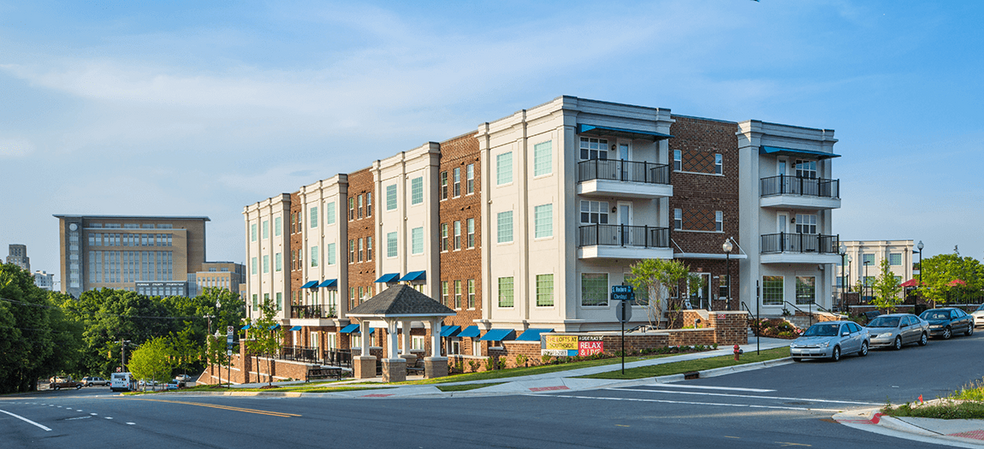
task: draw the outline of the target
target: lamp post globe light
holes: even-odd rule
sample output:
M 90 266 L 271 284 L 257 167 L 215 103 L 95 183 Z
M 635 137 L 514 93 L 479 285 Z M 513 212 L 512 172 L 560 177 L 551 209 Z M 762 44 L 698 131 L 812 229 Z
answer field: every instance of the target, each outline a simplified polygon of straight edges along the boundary
M 842 257 L 841 272 L 841 294 L 840 307 L 842 312 L 846 310 L 846 298 L 845 275 L 844 268 L 845 270 L 847 251 L 845 245 L 841 244 L 839 247 L 839 253 Z
M 864 293 L 863 291 L 864 296 L 867 296 L 869 284 L 868 272 L 868 268 L 870 261 L 866 259 L 863 260 L 864 272 L 864 278 L 863 287 Z
M 922 258 L 922 252 L 924 248 L 924 243 L 920 240 L 917 245 L 917 247 L 919 255 L 919 276 L 918 280 L 919 284 L 918 288 L 922 286 L 921 279 L 922 268 L 921 264 Z
M 731 310 L 731 283 L 730 268 L 730 255 L 733 249 L 730 237 L 723 243 L 722 248 L 726 255 L 726 267 L 727 291 L 726 310 L 729 311 Z

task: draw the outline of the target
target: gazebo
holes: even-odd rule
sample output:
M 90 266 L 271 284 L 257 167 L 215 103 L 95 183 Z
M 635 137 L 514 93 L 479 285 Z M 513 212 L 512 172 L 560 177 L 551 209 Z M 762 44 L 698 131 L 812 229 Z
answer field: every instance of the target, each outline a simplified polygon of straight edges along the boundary
M 457 315 L 453 310 L 407 285 L 398 285 L 389 288 L 347 312 L 348 317 L 358 319 L 362 327 L 368 329 L 370 320 L 381 320 L 386 323 L 387 341 L 387 355 L 382 361 L 383 380 L 389 382 L 406 380 L 406 361 L 411 358 L 415 363 L 415 356 L 410 354 L 411 339 L 410 335 L 411 323 L 415 321 L 427 323 L 431 330 L 431 356 L 424 358 L 425 377 L 429 378 L 446 376 L 448 372 L 447 357 L 441 357 L 441 325 L 444 317 Z M 355 378 L 374 378 L 376 374 L 376 358 L 369 354 L 370 341 L 369 332 L 361 332 L 363 353 L 353 358 L 353 373 Z M 399 338 L 398 331 L 399 323 L 403 324 L 403 343 L 404 353 L 398 357 Z

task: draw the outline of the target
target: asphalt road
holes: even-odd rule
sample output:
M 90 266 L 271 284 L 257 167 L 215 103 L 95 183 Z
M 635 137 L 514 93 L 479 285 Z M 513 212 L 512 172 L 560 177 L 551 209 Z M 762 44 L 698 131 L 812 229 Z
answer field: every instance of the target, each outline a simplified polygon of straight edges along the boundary
M 810 361 L 724 376 L 665 385 L 516 396 L 413 399 L 360 399 L 160 396 L 118 397 L 104 389 L 50 392 L 0 398 L 0 446 L 5 448 L 208 447 L 237 448 L 270 447 L 404 447 L 417 448 L 507 447 L 526 448 L 573 447 L 710 447 L 751 448 L 804 446 L 842 449 L 848 447 L 885 448 L 933 446 L 848 428 L 828 419 L 837 411 L 913 400 L 921 393 L 927 400 L 984 377 L 983 334 L 946 341 L 933 340 L 928 347 L 909 346 L 900 351 L 874 350 L 866 358 L 848 357 L 837 363 Z

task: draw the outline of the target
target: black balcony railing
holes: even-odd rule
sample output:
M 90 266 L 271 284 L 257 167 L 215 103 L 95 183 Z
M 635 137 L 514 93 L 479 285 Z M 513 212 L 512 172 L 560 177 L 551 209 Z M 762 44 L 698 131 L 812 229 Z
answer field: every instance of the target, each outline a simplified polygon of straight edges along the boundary
M 578 182 L 597 179 L 656 184 L 670 184 L 670 172 L 669 165 L 647 162 L 616 160 L 595 159 L 578 162 Z
M 839 180 L 829 179 L 800 177 L 785 175 L 780 175 L 761 179 L 761 196 L 792 195 L 812 196 L 826 198 L 831 198 L 835 199 L 839 198 Z
M 338 318 L 334 307 L 326 305 L 293 305 L 291 308 L 291 318 L 298 318 L 302 319 L 307 318 Z
M 579 247 L 600 245 L 653 248 L 670 248 L 669 228 L 646 226 L 614 225 L 589 225 L 579 227 Z
M 790 252 L 795 253 L 809 253 L 836 254 L 838 246 L 838 236 L 834 235 L 790 233 L 779 233 L 777 234 L 767 234 L 761 236 L 761 253 L 764 254 Z

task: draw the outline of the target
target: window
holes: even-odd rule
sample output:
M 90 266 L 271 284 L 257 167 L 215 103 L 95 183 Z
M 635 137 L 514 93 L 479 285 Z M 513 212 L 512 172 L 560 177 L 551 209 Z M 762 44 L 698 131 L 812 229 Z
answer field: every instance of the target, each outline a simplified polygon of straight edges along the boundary
M 673 150 L 673 171 L 682 171 L 682 150 Z
M 397 232 L 391 232 L 386 234 L 387 242 L 387 257 L 397 257 L 398 253 L 398 249 Z
M 440 177 L 441 199 L 445 201 L 448 197 L 448 171 L 444 171 L 440 173 Z
M 325 215 L 326 213 L 325 225 L 331 225 L 336 223 L 336 219 L 335 202 L 330 202 L 326 204 Z
M 554 295 L 553 274 L 542 274 L 540 275 L 536 275 L 536 306 L 549 307 L 554 305 Z
M 274 235 L 277 236 L 281 236 L 282 234 L 282 217 L 275 217 L 274 222 Z
M 461 194 L 461 169 L 462 168 L 458 167 L 453 169 L 453 196 L 458 198 Z
M 448 251 L 449 249 L 448 240 L 449 236 L 448 231 L 448 223 L 441 223 L 441 251 Z
M 723 174 L 723 158 L 721 154 L 715 154 L 715 173 L 718 174 Z
M 513 307 L 514 303 L 514 297 L 513 292 L 514 284 L 513 277 L 500 277 L 498 280 L 498 307 Z
M 817 234 L 817 215 L 813 214 L 796 214 L 796 232 L 804 234 Z
M 580 203 L 580 222 L 583 224 L 608 224 L 609 222 L 608 207 L 609 203 L 605 201 L 592 201 L 582 200 Z
M 599 139 L 582 137 L 580 140 L 580 150 L 579 155 L 581 160 L 608 159 L 608 144 L 606 139 Z
M 326 261 L 328 265 L 334 265 L 336 262 L 336 243 L 330 243 L 326 245 L 326 257 L 327 261 Z
M 362 238 L 358 238 L 360 239 L 357 239 L 357 244 L 356 261 L 361 263 L 364 259 L 364 241 Z
M 311 207 L 309 211 L 310 215 L 310 227 L 315 229 L 318 225 L 318 208 L 316 207 Z
M 496 160 L 496 175 L 497 185 L 502 185 L 512 183 L 512 153 L 510 152 L 497 155 Z
M 348 200 L 349 206 L 349 221 L 354 220 L 355 218 L 355 198 L 351 196 Z
M 796 276 L 796 304 L 809 304 L 815 301 L 816 283 L 816 277 L 810 276 Z
M 258 274 L 258 258 L 254 256 L 251 260 L 251 274 Z
M 534 176 L 548 175 L 552 173 L 552 141 L 548 141 L 534 145 Z
M 535 228 L 534 232 L 535 238 L 548 238 L 553 236 L 552 231 L 552 204 L 547 204 L 534 207 Z
M 730 280 L 728 275 L 720 275 L 718 279 L 719 284 L 719 295 L 717 296 L 724 298 L 728 297 L 728 285 Z
M 411 350 L 423 351 L 425 347 L 425 336 L 411 336 Z
M 282 253 L 276 253 L 274 259 L 275 271 L 278 272 L 282 271 Z
M 474 175 L 475 177 L 474 168 L 474 164 L 468 164 L 466 167 L 466 194 L 471 194 L 475 192 L 474 185 Z
M 817 178 L 817 162 L 808 160 L 796 160 L 796 176 L 803 178 Z
M 397 207 L 397 186 L 394 184 L 386 187 L 386 210 L 395 210 Z
M 253 294 L 252 297 L 252 306 L 254 309 L 258 307 L 258 296 L 257 294 Z
M 582 273 L 581 280 L 581 306 L 608 306 L 608 273 Z
M 441 281 L 441 303 L 446 306 L 448 306 L 449 294 L 449 285 L 448 281 Z
M 269 237 L 269 222 L 268 220 L 264 220 L 261 225 L 262 233 L 262 238 L 264 239 L 268 239 Z
M 467 245 L 468 248 L 475 248 L 475 218 L 470 218 L 466 220 Z
M 350 239 L 348 242 L 349 255 L 348 258 L 348 263 L 353 263 L 356 261 L 355 254 L 355 239 Z
M 784 300 L 784 280 L 783 276 L 763 276 L 763 286 L 762 291 L 763 305 L 782 305 Z
M 902 265 L 902 254 L 900 253 L 890 253 L 889 256 L 889 262 L 891 266 L 898 266 Z
M 362 218 L 363 214 L 364 205 L 363 204 L 363 197 L 364 196 L 360 195 L 357 197 L 356 212 L 356 218 Z
M 411 229 L 411 254 L 417 255 L 418 254 L 423 254 L 424 242 L 424 231 L 423 227 L 419 227 Z
M 454 239 L 454 250 L 461 250 L 461 238 L 462 234 L 461 223 L 460 221 L 453 221 Z
M 277 292 L 276 295 L 276 306 L 278 311 L 282 310 L 283 306 L 282 292 Z
M 421 204 L 423 201 L 423 177 L 418 177 L 411 180 L 411 205 Z
M 257 226 L 255 223 L 251 223 L 253 224 L 250 224 L 250 240 L 253 242 L 257 241 Z
M 263 272 L 264 274 L 269 273 L 270 265 L 269 255 L 263 255 L 262 258 L 262 264 Z
M 366 237 L 366 258 L 367 262 L 372 260 L 373 248 L 373 237 L 369 236 L 371 237 Z
M 723 211 L 715 211 L 715 230 L 718 232 L 723 232 Z
M 505 211 L 497 214 L 497 243 L 509 243 L 513 241 L 513 222 L 512 211 Z
M 454 309 L 461 309 L 462 295 L 462 285 L 460 280 L 454 280 Z
M 865 265 L 874 265 L 875 261 L 875 255 L 873 254 L 862 254 L 862 266 Z
M 372 215 L 372 194 L 373 193 L 369 192 L 365 194 L 366 202 L 365 213 L 366 217 L 371 217 Z
M 312 246 L 310 252 L 310 261 L 311 267 L 317 267 L 318 265 L 319 251 L 319 247 L 317 246 Z
M 475 308 L 476 297 L 475 280 L 470 278 L 467 282 L 467 306 L 470 310 Z

